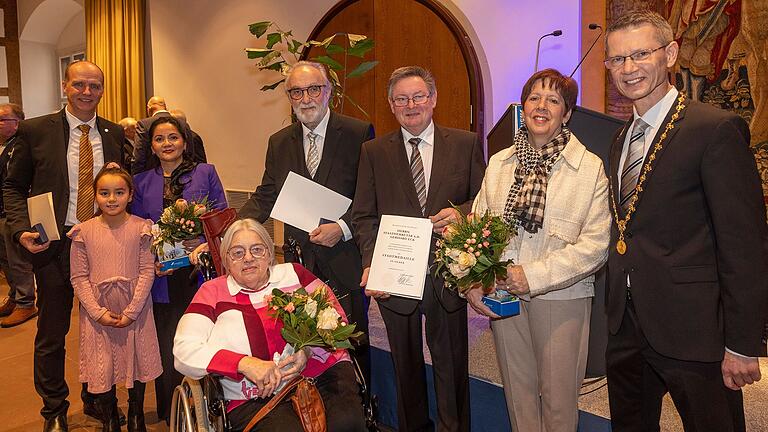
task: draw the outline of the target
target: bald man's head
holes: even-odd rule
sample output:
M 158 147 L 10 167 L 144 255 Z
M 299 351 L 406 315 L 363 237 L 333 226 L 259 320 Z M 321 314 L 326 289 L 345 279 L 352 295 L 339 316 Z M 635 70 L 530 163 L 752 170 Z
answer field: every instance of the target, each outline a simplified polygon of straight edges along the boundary
M 160 110 L 167 110 L 166 102 L 164 98 L 159 96 L 152 96 L 147 103 L 147 113 L 150 117 L 156 112 Z

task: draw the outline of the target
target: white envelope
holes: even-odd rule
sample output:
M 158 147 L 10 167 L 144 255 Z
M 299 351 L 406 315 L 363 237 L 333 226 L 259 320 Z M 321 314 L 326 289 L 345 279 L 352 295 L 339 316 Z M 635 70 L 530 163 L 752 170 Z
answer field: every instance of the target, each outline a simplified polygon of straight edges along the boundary
M 345 214 L 351 203 L 351 199 L 293 172 L 290 172 L 279 194 L 270 216 L 285 223 L 305 231 L 310 232 L 319 226 L 320 218 L 334 221 L 339 219 Z

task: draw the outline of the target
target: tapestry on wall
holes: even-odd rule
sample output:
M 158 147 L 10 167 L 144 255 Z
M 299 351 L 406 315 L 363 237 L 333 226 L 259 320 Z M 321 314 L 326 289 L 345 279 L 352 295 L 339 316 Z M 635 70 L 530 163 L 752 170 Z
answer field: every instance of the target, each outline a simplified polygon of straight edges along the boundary
M 654 10 L 666 17 L 673 29 L 675 38 L 681 47 L 678 62 L 673 72 L 675 85 L 691 98 L 737 113 L 749 123 L 751 132 L 751 144 L 763 182 L 764 195 L 768 204 L 768 0 L 608 0 L 607 21 L 631 10 L 644 8 Z M 607 113 L 627 120 L 632 114 L 631 102 L 621 96 L 611 82 L 607 79 Z

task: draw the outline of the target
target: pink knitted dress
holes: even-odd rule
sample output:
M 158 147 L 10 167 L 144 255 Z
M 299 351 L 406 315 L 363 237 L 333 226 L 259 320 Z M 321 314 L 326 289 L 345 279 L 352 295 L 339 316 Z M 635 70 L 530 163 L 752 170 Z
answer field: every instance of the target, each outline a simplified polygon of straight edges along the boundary
M 148 300 L 154 276 L 154 259 L 150 248 L 152 239 L 150 230 L 151 222 L 132 215 L 119 228 L 111 228 L 97 216 L 72 228 L 68 235 L 72 240 L 70 261 L 72 285 L 80 303 L 79 323 L 80 329 L 80 342 L 79 381 L 88 383 L 89 392 L 100 393 L 108 391 L 113 385 L 121 383 L 132 389 L 134 381 L 147 382 L 159 376 L 162 370 L 155 326 L 152 311 L 152 301 Z M 130 317 L 134 322 L 122 329 L 99 324 L 97 320 L 107 310 Z

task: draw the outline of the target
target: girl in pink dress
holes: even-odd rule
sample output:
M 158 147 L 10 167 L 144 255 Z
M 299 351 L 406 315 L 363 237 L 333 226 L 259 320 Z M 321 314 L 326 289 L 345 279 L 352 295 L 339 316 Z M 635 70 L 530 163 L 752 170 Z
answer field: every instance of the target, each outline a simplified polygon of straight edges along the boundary
M 88 384 L 89 391 L 96 394 L 105 432 L 120 432 L 115 384 L 124 384 L 129 390 L 128 431 L 146 431 L 143 409 L 145 383 L 158 377 L 162 373 L 156 332 L 152 311 L 152 302 L 148 300 L 154 277 L 154 260 L 151 250 L 151 222 L 126 213 L 126 208 L 132 196 L 133 188 L 131 176 L 121 168 L 104 168 L 94 179 L 95 201 L 99 208 L 98 215 L 72 228 L 68 235 L 72 240 L 70 264 L 72 285 L 80 303 L 79 323 L 80 331 L 80 355 L 79 380 Z

